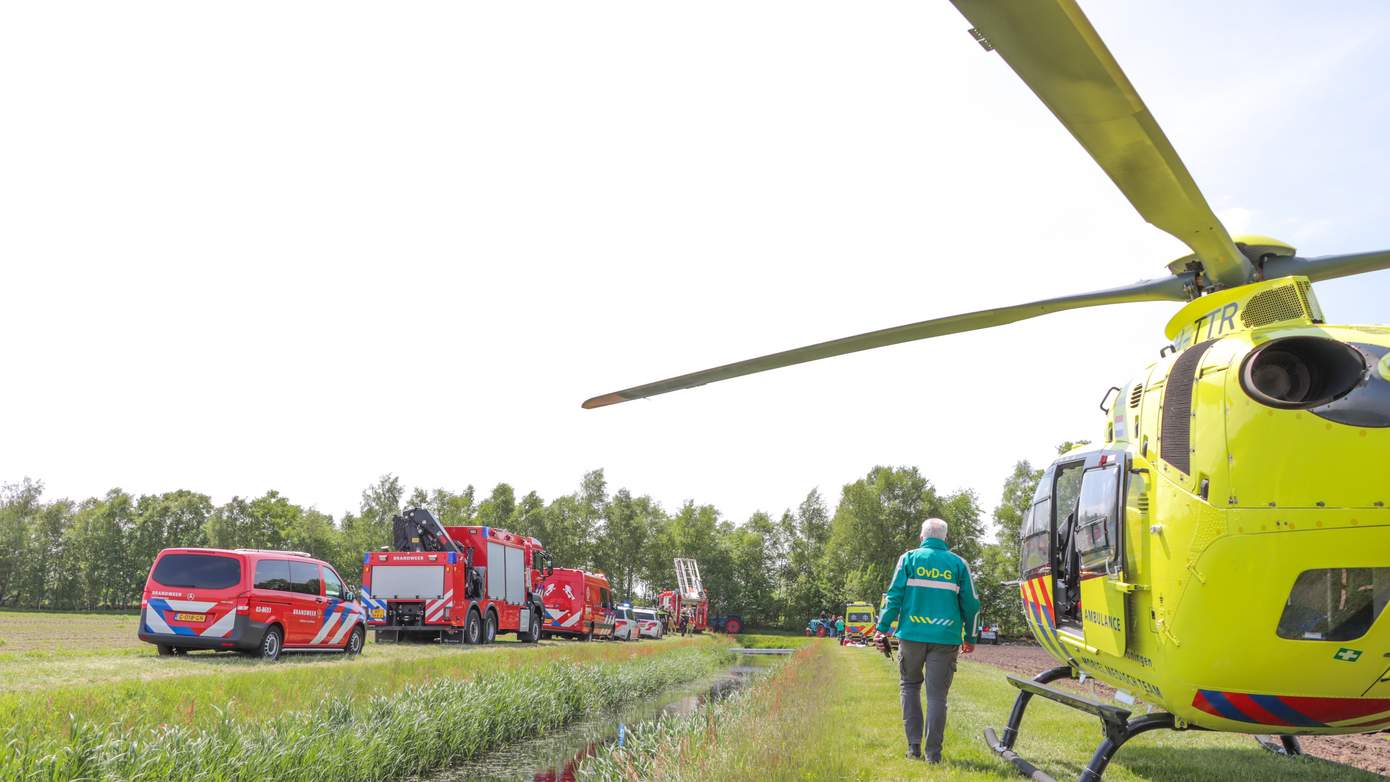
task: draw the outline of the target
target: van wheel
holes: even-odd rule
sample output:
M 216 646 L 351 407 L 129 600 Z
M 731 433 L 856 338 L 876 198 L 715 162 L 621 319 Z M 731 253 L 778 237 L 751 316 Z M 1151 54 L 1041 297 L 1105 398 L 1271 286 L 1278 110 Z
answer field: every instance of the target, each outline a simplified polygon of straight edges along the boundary
M 485 644 L 491 644 L 495 642 L 497 634 L 498 625 L 497 616 L 494 612 L 489 611 L 486 618 L 483 642 Z
M 261 659 L 274 662 L 279 658 L 282 650 L 283 636 L 282 632 L 278 626 L 271 626 L 267 631 L 258 649 L 258 655 Z
M 482 640 L 482 632 L 481 619 L 477 610 L 472 608 L 469 612 L 464 629 L 464 643 L 474 645 L 480 644 Z
M 352 631 L 345 647 L 345 653 L 350 656 L 354 656 L 360 654 L 363 650 L 365 643 L 365 631 L 360 625 Z

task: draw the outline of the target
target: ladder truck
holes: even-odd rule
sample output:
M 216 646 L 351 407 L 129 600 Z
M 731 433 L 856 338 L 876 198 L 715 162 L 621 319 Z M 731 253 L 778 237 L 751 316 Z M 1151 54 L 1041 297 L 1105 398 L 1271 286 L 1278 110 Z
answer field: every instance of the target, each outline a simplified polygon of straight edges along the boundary
M 678 632 L 682 615 L 688 616 L 690 631 L 699 633 L 709 629 L 735 634 L 743 630 L 743 621 L 739 615 L 709 616 L 709 601 L 700 573 L 697 560 L 689 558 L 674 558 L 678 589 L 658 593 L 658 606 L 666 615 L 666 633 Z
M 696 560 L 685 558 L 675 558 L 674 562 L 677 580 L 677 589 L 661 592 L 658 596 L 658 606 L 666 613 L 667 633 L 675 633 L 679 631 L 680 623 L 683 616 L 687 618 L 690 632 L 702 632 L 709 628 L 708 617 L 708 600 Z
M 377 642 L 412 641 L 479 644 L 492 643 L 499 633 L 515 632 L 522 642 L 538 642 L 545 615 L 539 583 L 553 570 L 550 557 L 537 539 L 488 526 L 442 526 L 426 508 L 412 508 L 392 518 L 393 546 L 364 553 L 361 598 L 367 616 L 366 625 L 374 630 Z

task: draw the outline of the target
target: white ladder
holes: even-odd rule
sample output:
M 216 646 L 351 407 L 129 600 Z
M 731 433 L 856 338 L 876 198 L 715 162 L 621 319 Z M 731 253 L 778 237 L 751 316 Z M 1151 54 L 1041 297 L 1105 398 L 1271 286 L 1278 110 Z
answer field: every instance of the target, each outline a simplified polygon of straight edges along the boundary
M 681 558 L 674 559 L 679 591 L 684 600 L 698 601 L 703 598 L 704 590 L 697 562 L 693 559 Z

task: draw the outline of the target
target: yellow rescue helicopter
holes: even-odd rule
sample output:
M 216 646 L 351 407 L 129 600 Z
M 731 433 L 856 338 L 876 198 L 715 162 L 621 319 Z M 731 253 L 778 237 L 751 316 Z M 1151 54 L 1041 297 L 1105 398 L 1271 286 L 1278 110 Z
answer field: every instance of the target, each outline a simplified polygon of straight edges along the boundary
M 1046 697 L 1100 717 L 1104 738 L 1079 778 L 1095 781 L 1127 738 L 1155 729 L 1199 729 L 1253 734 L 1274 751 L 1298 754 L 1298 735 L 1372 732 L 1390 727 L 1390 472 L 1390 327 L 1326 324 L 1311 283 L 1390 267 L 1390 251 L 1306 258 L 1275 238 L 1230 236 L 1102 40 L 1073 0 L 952 0 L 984 51 L 997 53 L 1065 125 L 1148 222 L 1183 241 L 1193 252 L 1168 264 L 1169 276 L 1121 287 L 934 319 L 780 352 L 598 396 L 582 404 L 594 408 L 872 348 L 996 326 L 1067 309 L 1156 300 L 1186 302 L 1166 327 L 1171 345 L 1129 383 L 1110 389 L 1100 404 L 1108 418 L 1103 444 L 1067 453 L 1046 469 L 1022 532 L 1020 592 L 1032 634 L 1060 664 L 1031 680 L 1009 678 L 1021 690 L 1002 737 L 986 730 L 989 746 L 1036 780 L 1051 779 L 1013 751 L 1030 697 Z M 1084 674 L 1117 687 L 1122 703 L 1140 699 L 1158 710 L 1135 717 L 1130 710 L 1048 685 Z

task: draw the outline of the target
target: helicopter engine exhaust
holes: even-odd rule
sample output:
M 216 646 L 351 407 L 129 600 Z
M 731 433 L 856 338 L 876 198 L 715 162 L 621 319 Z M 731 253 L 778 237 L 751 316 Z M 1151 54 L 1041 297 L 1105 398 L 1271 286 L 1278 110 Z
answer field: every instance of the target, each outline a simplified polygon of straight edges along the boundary
M 1250 352 L 1241 367 L 1240 380 L 1243 389 L 1254 399 L 1264 405 L 1281 409 L 1307 409 L 1327 404 L 1349 393 L 1363 380 L 1367 367 L 1361 353 L 1351 346 L 1337 340 L 1313 336 L 1293 336 L 1272 340 Z

